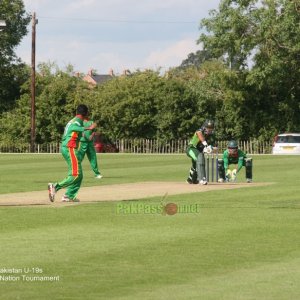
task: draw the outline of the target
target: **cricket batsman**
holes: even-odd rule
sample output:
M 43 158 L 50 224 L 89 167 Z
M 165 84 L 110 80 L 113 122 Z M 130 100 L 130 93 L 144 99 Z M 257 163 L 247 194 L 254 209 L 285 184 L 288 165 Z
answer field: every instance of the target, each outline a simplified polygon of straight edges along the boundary
M 196 184 L 200 183 L 202 185 L 207 185 L 206 173 L 205 166 L 205 160 L 204 153 L 211 153 L 213 149 L 213 145 L 215 144 L 214 123 L 212 120 L 206 120 L 200 129 L 197 130 L 190 141 L 186 151 L 187 156 L 192 159 L 192 166 L 190 169 L 189 175 L 187 179 L 187 183 L 192 184 Z
M 246 154 L 242 150 L 238 149 L 238 143 L 234 140 L 228 141 L 228 148 L 224 151 L 223 155 L 223 159 L 218 159 L 218 164 L 219 182 L 230 181 L 235 182 L 237 175 L 244 165 L 245 166 L 246 172 L 246 182 L 251 184 L 252 180 L 252 158 L 247 158 Z M 235 165 L 232 170 L 228 167 L 231 165 Z

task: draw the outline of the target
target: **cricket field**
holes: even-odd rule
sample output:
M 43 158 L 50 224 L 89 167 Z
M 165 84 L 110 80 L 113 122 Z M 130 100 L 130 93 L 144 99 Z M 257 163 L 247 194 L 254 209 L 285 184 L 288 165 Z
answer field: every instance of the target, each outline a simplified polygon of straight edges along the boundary
M 87 160 L 83 163 L 84 177 L 79 196 L 81 203 L 60 203 L 60 196 L 53 204 L 48 201 L 47 182 L 62 180 L 66 175 L 66 165 L 60 154 L 0 154 L 0 299 L 14 300 L 57 299 L 106 299 L 131 300 L 146 299 L 255 300 L 277 300 L 300 299 L 300 215 L 300 178 L 299 174 L 300 156 L 253 156 L 253 184 L 245 184 L 244 169 L 239 173 L 237 184 L 211 184 L 206 187 L 184 183 L 190 167 L 190 160 L 185 155 L 109 154 L 98 154 L 98 164 L 104 176 L 100 181 L 94 178 Z

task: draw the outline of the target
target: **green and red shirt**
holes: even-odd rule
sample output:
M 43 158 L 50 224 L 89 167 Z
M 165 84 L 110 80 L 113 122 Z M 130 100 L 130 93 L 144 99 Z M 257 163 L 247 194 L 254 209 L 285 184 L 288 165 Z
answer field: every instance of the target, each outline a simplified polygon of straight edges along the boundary
M 238 164 L 237 171 L 237 172 L 243 167 L 244 159 L 245 157 L 246 159 L 246 155 L 242 150 L 238 149 L 238 151 L 234 154 L 229 154 L 229 153 L 228 149 L 224 151 L 223 156 L 224 166 L 225 170 L 227 170 L 230 164 Z
M 78 148 L 79 141 L 81 137 L 84 130 L 83 121 L 83 119 L 81 115 L 76 115 L 73 119 L 68 122 L 65 128 L 64 133 L 62 139 L 62 146 L 72 148 Z

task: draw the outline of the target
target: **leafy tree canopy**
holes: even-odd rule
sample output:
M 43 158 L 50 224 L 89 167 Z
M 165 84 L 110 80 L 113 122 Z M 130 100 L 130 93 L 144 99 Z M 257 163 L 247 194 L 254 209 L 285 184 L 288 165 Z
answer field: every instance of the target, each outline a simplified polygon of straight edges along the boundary
M 20 87 L 26 80 L 28 78 L 29 72 L 28 68 L 23 64 L 20 61 L 16 56 L 15 52 L 15 47 L 19 44 L 21 40 L 27 33 L 27 26 L 30 21 L 30 16 L 25 12 L 24 5 L 22 0 L 0 0 L 0 20 L 5 20 L 6 24 L 6 28 L 2 31 L 0 31 L 0 72 L 1 76 L 0 81 L 0 113 L 10 108 L 20 96 Z
M 248 115 L 247 126 L 252 136 L 270 136 L 279 131 L 300 131 L 300 125 L 300 59 L 300 4 L 298 0 L 270 0 L 266 1 L 250 0 L 222 0 L 218 10 L 211 11 L 210 17 L 202 20 L 200 26 L 208 32 L 201 34 L 198 42 L 203 44 L 204 50 L 208 51 L 216 58 L 223 57 L 232 72 L 236 72 L 239 88 L 245 98 L 245 104 L 244 109 Z M 245 81 L 241 85 L 241 80 Z

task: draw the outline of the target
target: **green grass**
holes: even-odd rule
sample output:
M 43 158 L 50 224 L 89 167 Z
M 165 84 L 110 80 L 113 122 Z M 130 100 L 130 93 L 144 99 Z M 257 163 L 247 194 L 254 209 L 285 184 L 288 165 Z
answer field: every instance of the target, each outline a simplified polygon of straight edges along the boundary
M 182 180 L 182 177 L 186 177 L 189 161 L 182 155 L 139 155 L 117 154 L 103 154 L 98 157 L 98 163 L 100 170 L 104 175 L 106 179 L 101 180 L 101 185 L 135 182 L 146 181 L 157 181 L 162 180 L 167 181 Z M 62 180 L 67 174 L 67 169 L 66 164 L 61 155 L 49 155 L 45 154 L 35 155 L 30 155 L 2 154 L 0 157 L 0 194 L 7 193 L 37 190 L 42 190 L 46 188 L 48 182 L 54 182 Z M 94 179 L 93 174 L 86 158 L 83 163 L 84 177 L 83 186 L 93 186 L 98 181 Z
M 272 182 L 272 185 L 241 189 L 169 196 L 164 201 L 179 204 L 200 204 L 200 212 L 192 214 L 177 214 L 172 216 L 157 214 L 117 214 L 118 202 L 75 205 L 68 207 L 0 207 L 0 268 L 37 268 L 43 270 L 42 276 L 61 276 L 58 282 L 5 282 L 0 280 L 0 299 L 150 299 L 229 299 L 265 299 L 300 299 L 300 244 L 299 235 L 300 181 L 298 168 L 300 156 L 254 156 L 254 180 L 260 182 Z M 190 164 L 188 158 L 183 155 L 106 155 L 99 156 L 99 164 L 105 177 L 100 181 L 95 181 L 86 160 L 84 164 L 85 176 L 83 186 L 159 180 L 185 180 Z M 48 181 L 62 179 L 65 175 L 66 169 L 63 159 L 57 155 L 0 155 L 1 193 L 44 189 Z M 158 205 L 161 201 L 160 196 L 136 201 L 125 201 L 126 204 Z M 239 174 L 241 182 L 245 174 Z

